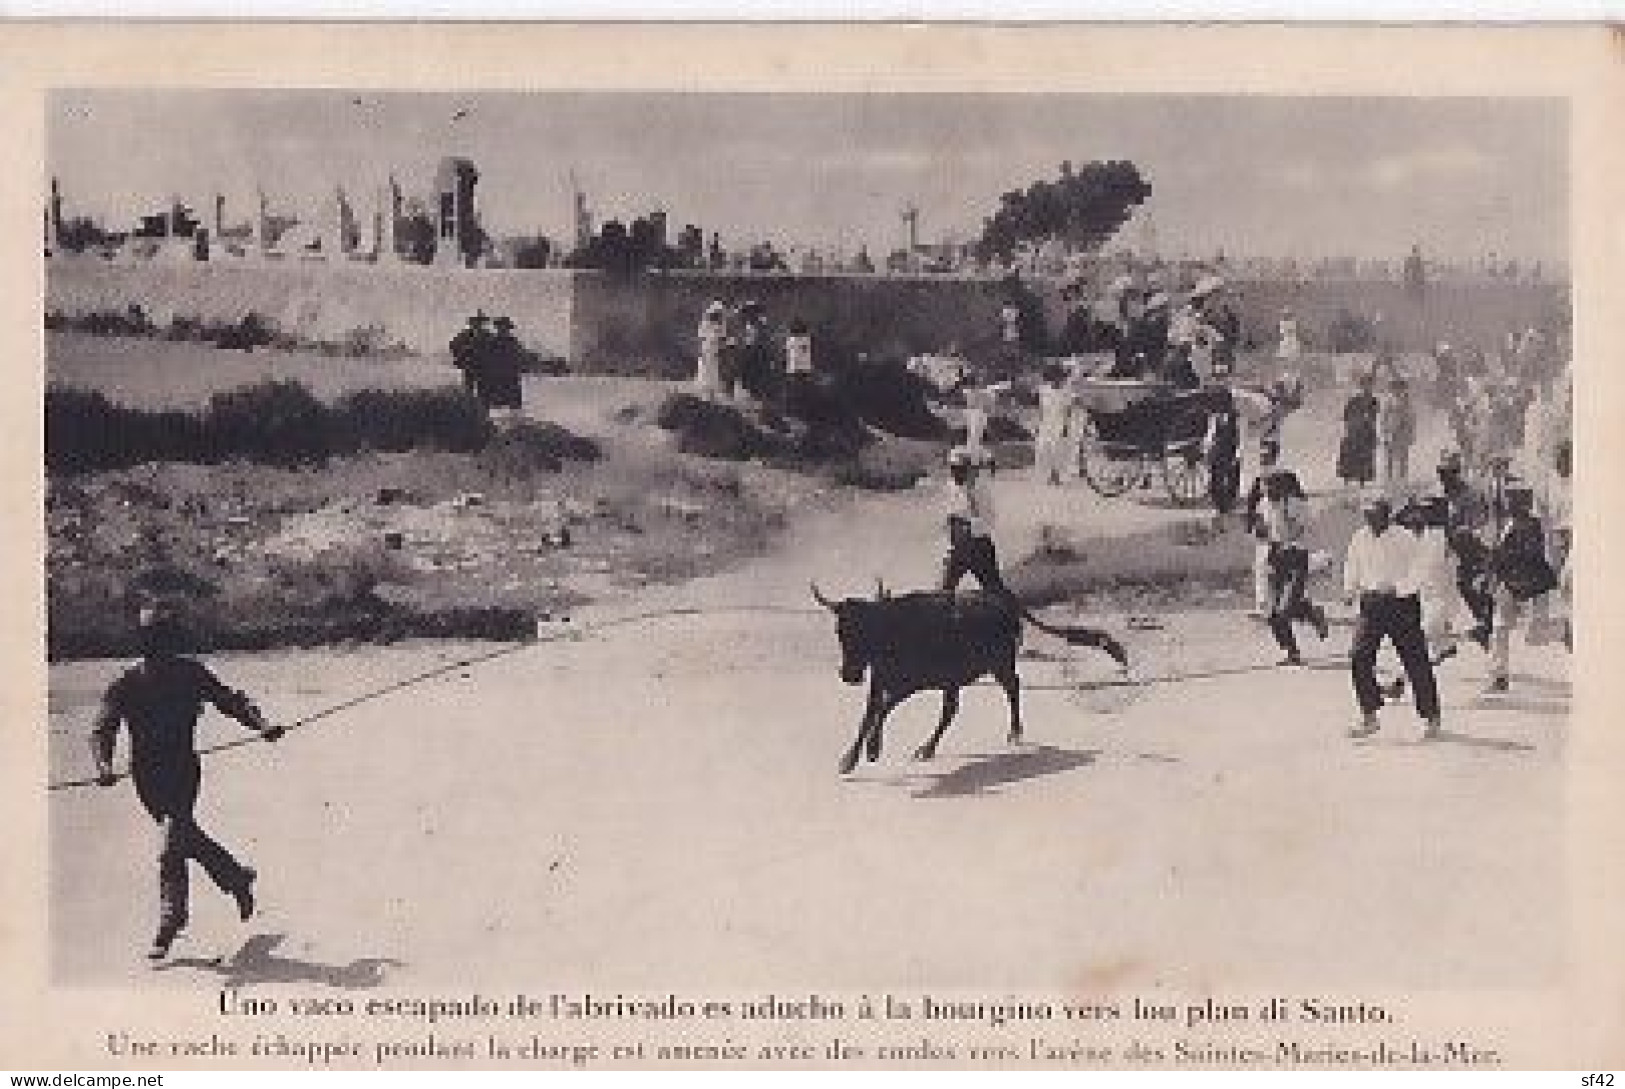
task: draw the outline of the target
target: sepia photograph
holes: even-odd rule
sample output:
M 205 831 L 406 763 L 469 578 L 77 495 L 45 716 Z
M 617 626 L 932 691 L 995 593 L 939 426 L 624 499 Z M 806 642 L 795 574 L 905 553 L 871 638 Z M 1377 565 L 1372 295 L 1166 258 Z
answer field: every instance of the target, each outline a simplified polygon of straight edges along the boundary
M 1560 892 L 1561 768 L 1567 719 L 1570 369 L 1564 106 L 1540 101 L 1041 95 L 416 94 L 104 90 L 53 95 L 44 219 L 54 966 L 62 978 L 158 985 L 307 977 L 340 985 L 509 971 L 619 982 L 1032 985 L 1249 967 L 1259 982 L 1506 985 L 1538 981 L 1561 963 Z M 97 789 L 119 775 L 122 727 L 134 793 Z M 816 915 L 785 899 L 806 884 L 820 891 Z
M 42 521 L 40 985 L 53 992 L 169 1002 L 208 1016 L 220 1057 L 242 1066 L 299 1064 L 363 1010 L 383 1042 L 348 1040 L 321 1065 L 515 1065 L 486 1018 L 546 1024 L 527 1065 L 609 1065 L 610 1052 L 569 1053 L 562 1029 L 630 1024 L 669 1050 L 618 1054 L 628 1065 L 1331 1066 L 1479 1069 L 1511 1061 L 1493 1032 L 1405 1036 L 1404 995 L 1558 995 L 1590 952 L 1576 937 L 1575 719 L 1575 502 L 1578 271 L 1574 100 L 1558 94 L 1020 88 L 713 89 L 673 76 L 672 87 L 416 88 L 406 82 L 78 81 L 44 91 L 36 217 Z M 828 1041 L 865 1018 L 891 1023 L 894 1054 Z M 111 1063 L 143 1051 L 97 1021 L 76 1049 Z M 826 1050 L 733 1053 L 778 1031 Z

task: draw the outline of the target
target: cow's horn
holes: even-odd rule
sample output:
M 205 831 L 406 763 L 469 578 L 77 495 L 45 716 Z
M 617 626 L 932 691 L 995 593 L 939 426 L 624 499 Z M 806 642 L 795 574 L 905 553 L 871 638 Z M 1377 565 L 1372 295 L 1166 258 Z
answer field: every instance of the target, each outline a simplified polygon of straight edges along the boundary
M 824 596 L 815 582 L 810 582 L 809 584 L 812 595 L 815 601 L 825 608 L 834 611 L 836 605 Z

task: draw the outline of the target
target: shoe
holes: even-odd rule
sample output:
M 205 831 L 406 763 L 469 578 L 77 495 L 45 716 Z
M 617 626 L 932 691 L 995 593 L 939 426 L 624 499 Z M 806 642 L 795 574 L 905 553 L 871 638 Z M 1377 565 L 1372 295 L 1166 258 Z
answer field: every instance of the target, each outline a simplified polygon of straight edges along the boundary
M 1301 655 L 1293 653 L 1287 655 L 1278 661 L 1277 665 L 1291 667 L 1302 666 L 1304 662 Z
M 1489 648 L 1491 633 L 1489 628 L 1482 626 L 1475 626 L 1469 633 L 1469 637 L 1482 649 L 1487 651 Z
M 1377 717 L 1373 712 L 1362 715 L 1360 723 L 1349 730 L 1349 737 L 1354 738 L 1363 738 L 1375 733 L 1379 728 Z
M 1406 689 L 1406 682 L 1404 677 L 1399 677 L 1388 684 L 1379 686 L 1379 690 L 1385 701 L 1390 702 L 1396 702 L 1402 698 Z
M 1311 620 L 1318 638 L 1323 641 L 1329 637 L 1329 627 L 1325 609 L 1317 606 L 1313 609 Z
M 166 923 L 161 924 L 151 946 L 146 953 L 146 959 L 154 962 L 162 960 L 167 956 L 174 941 L 179 934 L 183 927 L 184 923 Z
M 1424 740 L 1439 740 L 1442 736 L 1442 721 L 1439 715 L 1425 720 L 1425 724 L 1424 731 L 1422 736 Z
M 1432 660 L 1432 664 L 1436 667 L 1440 665 L 1445 661 L 1455 656 L 1458 652 L 1458 648 L 1456 644 L 1452 643 L 1439 650 Z
M 1504 694 L 1508 692 L 1510 687 L 1508 677 L 1494 677 L 1488 682 L 1483 690 L 1484 694 L 1491 695 Z
M 257 875 L 253 869 L 245 867 L 243 873 L 243 880 L 240 886 L 232 891 L 232 895 L 236 903 L 241 921 L 246 921 L 253 916 L 256 904 L 252 888 Z

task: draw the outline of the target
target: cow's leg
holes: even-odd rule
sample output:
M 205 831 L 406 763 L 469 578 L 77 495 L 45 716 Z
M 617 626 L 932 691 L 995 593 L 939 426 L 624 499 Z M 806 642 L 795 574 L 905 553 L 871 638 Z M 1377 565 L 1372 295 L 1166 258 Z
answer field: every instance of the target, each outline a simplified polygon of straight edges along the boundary
M 1022 741 L 1023 733 L 1020 702 L 1020 680 L 1012 656 L 1011 660 L 1002 664 L 1000 669 L 995 673 L 995 678 L 1004 691 L 1009 705 L 1010 719 L 1008 738 L 1009 744 L 1018 744 Z
M 885 706 L 884 695 L 878 682 L 872 679 L 865 711 L 858 731 L 851 745 L 844 755 L 839 765 L 839 773 L 844 774 L 850 773 L 854 768 L 871 732 L 878 734 L 879 720 L 883 715 Z M 878 741 L 869 743 L 872 748 L 878 748 Z
M 884 720 L 901 700 L 896 695 L 889 695 L 883 698 L 869 725 L 865 749 L 865 757 L 870 763 L 879 760 L 882 749 Z
M 915 752 L 915 759 L 923 761 L 933 759 L 938 745 L 948 726 L 957 712 L 959 706 L 960 692 L 956 686 L 943 689 L 943 702 L 938 724 L 935 730 L 930 736 Z

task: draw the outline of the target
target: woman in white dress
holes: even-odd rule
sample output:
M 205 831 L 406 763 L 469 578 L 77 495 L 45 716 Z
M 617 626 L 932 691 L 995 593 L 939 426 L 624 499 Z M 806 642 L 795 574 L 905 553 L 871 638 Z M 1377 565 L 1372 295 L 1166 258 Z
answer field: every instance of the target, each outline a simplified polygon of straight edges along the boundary
M 694 390 L 699 396 L 710 399 L 720 398 L 723 394 L 722 357 L 727 334 L 728 308 L 719 300 L 711 302 L 706 308 L 698 325 L 698 339 L 699 347 L 696 373 L 694 379 Z
M 1035 439 L 1035 466 L 1039 481 L 1058 487 L 1068 475 L 1072 460 L 1071 453 L 1073 448 L 1071 418 L 1076 397 L 1068 382 L 1069 375 L 1064 367 L 1053 363 L 1045 369 L 1043 382 L 1038 389 L 1038 424 Z
M 1295 361 L 1303 354 L 1298 323 L 1290 308 L 1283 308 L 1278 325 L 1278 340 L 1277 358 L 1286 361 Z

